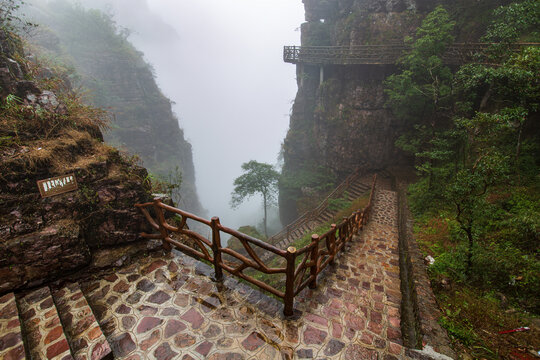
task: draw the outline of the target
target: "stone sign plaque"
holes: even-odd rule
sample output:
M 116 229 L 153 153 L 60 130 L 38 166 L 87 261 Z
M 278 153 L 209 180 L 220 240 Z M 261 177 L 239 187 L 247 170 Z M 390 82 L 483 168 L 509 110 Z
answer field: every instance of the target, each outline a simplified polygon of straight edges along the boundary
M 40 193 L 43 198 L 58 195 L 79 189 L 78 188 L 77 182 L 74 174 L 70 174 L 38 181 L 37 183 Z

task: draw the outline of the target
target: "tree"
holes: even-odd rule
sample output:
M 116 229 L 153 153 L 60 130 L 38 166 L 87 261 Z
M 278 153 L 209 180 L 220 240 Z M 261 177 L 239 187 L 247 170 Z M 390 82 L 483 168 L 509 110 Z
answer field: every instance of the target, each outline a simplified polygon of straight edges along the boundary
M 19 16 L 18 11 L 20 10 L 21 6 L 25 4 L 25 2 L 21 0 L 0 0 L 0 29 L 8 33 L 16 33 L 20 30 L 27 31 L 32 28 L 36 26 L 36 25 L 30 22 L 24 20 Z
M 459 106 L 461 116 L 454 120 L 455 130 L 461 135 L 460 161 L 455 178 L 448 183 L 446 198 L 455 205 L 456 218 L 469 243 L 467 254 L 467 271 L 469 276 L 472 263 L 473 245 L 480 236 L 480 224 L 486 217 L 487 204 L 485 198 L 491 188 L 503 186 L 508 188 L 513 183 L 520 183 L 523 173 L 530 172 L 533 178 L 537 173 L 534 158 L 534 152 L 539 139 L 534 135 L 535 128 L 531 123 L 535 121 L 539 107 L 540 82 L 537 77 L 540 70 L 540 50 L 536 47 L 524 47 L 519 51 L 511 44 L 524 39 L 534 42 L 539 40 L 538 27 L 540 23 L 540 3 L 535 0 L 527 0 L 500 7 L 494 13 L 494 19 L 488 29 L 484 41 L 492 44 L 483 56 L 485 60 L 479 63 L 463 65 L 455 75 L 455 89 L 460 101 Z
M 436 146 L 446 141 L 443 133 L 445 128 L 451 124 L 453 101 L 453 90 L 452 86 L 453 76 L 450 68 L 443 64 L 443 56 L 447 48 L 454 40 L 452 33 L 456 22 L 451 21 L 448 13 L 442 6 L 438 6 L 434 11 L 427 15 L 422 24 L 418 29 L 414 39 L 405 39 L 411 46 L 410 50 L 404 54 L 398 62 L 401 72 L 389 76 L 385 82 L 385 92 L 388 97 L 387 105 L 397 118 L 403 121 L 405 125 L 405 131 L 395 144 L 405 151 L 415 155 L 419 171 L 427 175 L 429 179 L 428 186 L 432 187 L 434 163 L 443 160 L 450 154 L 446 151 L 435 150 Z
M 387 92 L 390 104 L 396 111 L 398 116 L 409 116 L 415 129 L 427 129 L 432 131 L 417 131 L 406 141 L 402 140 L 402 147 L 408 146 L 418 159 L 428 159 L 417 167 L 427 176 L 413 188 L 413 200 L 418 208 L 449 207 L 459 227 L 459 238 L 467 242 L 465 253 L 465 270 L 469 281 L 474 274 L 472 267 L 475 257 L 483 251 L 477 244 L 481 242 L 485 245 L 490 231 L 499 230 L 501 222 L 498 215 L 508 212 L 510 205 L 496 209 L 489 198 L 493 194 L 521 183 L 522 176 L 534 180 L 538 173 L 538 155 L 540 151 L 538 136 L 538 128 L 534 123 L 538 118 L 540 83 L 538 76 L 540 69 L 540 50 L 535 46 L 516 47 L 515 42 L 520 41 L 538 42 L 539 38 L 538 29 L 540 14 L 540 2 L 533 0 L 526 0 L 498 8 L 484 38 L 490 45 L 485 53 L 479 55 L 477 62 L 463 66 L 453 75 L 448 76 L 451 92 L 447 123 L 440 122 L 441 114 L 437 110 L 437 95 L 431 100 L 422 94 L 436 94 L 435 87 L 425 83 L 427 90 L 419 92 L 413 88 L 422 86 L 416 81 L 425 71 L 417 67 L 409 67 L 409 71 L 389 78 Z M 431 26 L 424 33 L 427 39 L 440 38 L 442 29 L 448 30 L 452 27 L 439 22 L 439 28 Z M 414 58 L 415 48 L 413 44 L 413 51 L 404 59 L 404 66 L 411 60 L 420 63 L 425 60 Z M 451 21 L 439 11 L 438 21 Z M 412 86 L 413 90 L 397 86 L 404 82 Z M 422 101 L 415 102 L 415 93 Z M 432 177 L 437 186 L 433 186 Z M 433 199 L 440 200 L 437 204 Z
M 275 204 L 279 174 L 271 165 L 252 160 L 246 163 L 242 164 L 242 169 L 245 173 L 234 180 L 234 189 L 231 195 L 231 204 L 232 208 L 236 208 L 246 199 L 256 194 L 260 194 L 263 198 L 264 216 L 264 228 L 265 234 L 268 238 L 267 227 L 267 210 L 269 206 Z

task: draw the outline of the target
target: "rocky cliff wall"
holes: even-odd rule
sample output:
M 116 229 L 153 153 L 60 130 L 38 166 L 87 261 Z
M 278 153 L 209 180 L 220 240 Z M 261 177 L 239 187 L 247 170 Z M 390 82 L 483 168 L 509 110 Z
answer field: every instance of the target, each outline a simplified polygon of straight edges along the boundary
M 134 203 L 148 201 L 151 197 L 146 171 L 121 155 L 119 151 L 104 144 L 99 125 L 103 120 L 101 111 L 86 107 L 73 98 L 68 85 L 60 81 L 47 83 L 52 86 L 66 90 L 61 95 L 50 88 L 40 88 L 43 84 L 33 81 L 17 41 L 9 41 L 4 33 L 0 32 L 0 262 L 0 294 L 10 290 L 34 286 L 92 265 L 107 266 L 126 259 L 130 251 L 148 251 L 150 243 L 138 235 L 142 231 L 149 231 L 146 221 L 134 207 Z M 68 174 L 74 174 L 78 184 L 78 190 L 42 199 L 36 181 Z
M 382 169 L 393 165 L 410 163 L 409 158 L 393 145 L 399 136 L 402 126 L 385 106 L 383 80 L 398 69 L 394 65 L 371 65 L 325 66 L 322 81 L 319 66 L 297 65 L 298 92 L 293 107 L 289 130 L 283 145 L 284 168 L 280 188 L 280 211 L 282 223 L 291 223 L 298 215 L 298 205 L 302 198 L 313 192 L 311 178 L 316 178 L 318 169 L 325 168 L 338 182 L 356 169 L 367 171 Z M 371 44 L 403 43 L 405 36 L 412 36 L 426 14 L 442 3 L 453 15 L 457 22 L 457 41 L 477 41 L 484 29 L 486 15 L 495 7 L 505 2 L 496 0 L 478 2 L 464 1 L 392 0 L 303 0 L 306 11 L 306 22 L 301 27 L 301 43 L 305 46 L 349 46 Z
M 105 141 L 130 153 L 139 156 L 143 164 L 151 173 L 167 177 L 178 167 L 182 173 L 181 198 L 176 198 L 178 206 L 195 213 L 201 213 L 203 209 L 198 199 L 195 183 L 195 174 L 191 144 L 187 141 L 175 115 L 172 111 L 170 100 L 162 94 L 156 83 L 151 66 L 145 62 L 143 54 L 135 49 L 127 40 L 127 30 L 118 28 L 111 17 L 96 10 L 89 10 L 60 1 L 44 5 L 36 5 L 32 14 L 33 20 L 41 25 L 30 40 L 40 48 L 42 56 L 57 59 L 74 68 L 80 77 L 71 79 L 75 85 L 80 85 L 89 90 L 86 98 L 93 105 L 110 110 L 114 115 L 110 129 L 104 133 Z

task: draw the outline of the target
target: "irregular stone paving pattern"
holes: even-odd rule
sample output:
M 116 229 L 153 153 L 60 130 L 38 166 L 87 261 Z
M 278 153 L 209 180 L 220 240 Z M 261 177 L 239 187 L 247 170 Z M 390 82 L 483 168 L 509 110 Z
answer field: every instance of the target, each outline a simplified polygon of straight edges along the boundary
M 89 281 L 83 285 L 83 289 L 118 359 L 290 359 L 317 358 L 350 360 L 357 359 L 378 359 L 392 360 L 406 358 L 400 331 L 400 287 L 398 253 L 397 212 L 395 193 L 388 191 L 376 191 L 373 221 L 342 252 L 338 261 L 321 275 L 317 289 L 303 291 L 297 298 L 295 316 L 287 319 L 282 316 L 282 303 L 229 277 L 222 283 L 211 282 L 213 270 L 206 265 L 175 251 L 157 258 L 148 258 L 112 274 Z
M 21 330 L 21 325 L 19 320 L 17 306 L 15 296 L 12 292 L 1 297 L 0 298 L 0 359 L 9 360 L 20 360 L 25 359 L 25 353 Z
M 96 320 L 92 311 L 77 283 L 71 283 L 66 285 L 58 291 L 54 292 L 53 296 L 72 351 L 73 355 L 76 360 L 99 360 L 104 358 L 112 351 Z
M 53 359 L 66 360 L 73 359 L 70 352 L 69 346 L 62 327 L 49 287 L 45 287 L 32 292 L 20 299 L 19 303 L 21 314 L 21 318 L 25 325 L 26 338 L 32 359 Z

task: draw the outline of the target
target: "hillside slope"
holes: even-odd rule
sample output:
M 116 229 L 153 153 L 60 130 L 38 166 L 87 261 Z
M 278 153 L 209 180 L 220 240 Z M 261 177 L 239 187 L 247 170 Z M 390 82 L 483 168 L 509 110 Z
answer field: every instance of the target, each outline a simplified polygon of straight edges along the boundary
M 114 115 L 110 130 L 104 133 L 105 141 L 110 144 L 140 157 L 144 165 L 151 173 L 167 178 L 172 174 L 176 182 L 176 167 L 182 172 L 182 186 L 175 199 L 179 206 L 192 212 L 199 213 L 203 210 L 196 193 L 195 176 L 191 144 L 185 140 L 183 131 L 179 126 L 177 117 L 172 111 L 170 100 L 163 95 L 156 83 L 152 68 L 143 58 L 143 54 L 134 48 L 127 39 L 128 34 L 127 30 L 118 28 L 111 17 L 97 10 L 86 10 L 81 6 L 73 5 L 65 0 L 46 4 L 36 3 L 32 8 L 31 17 L 41 25 L 30 40 L 39 48 L 41 56 L 46 61 L 74 68 L 79 77 L 69 77 L 73 84 L 90 90 L 85 99 L 93 105 L 110 110 Z
M 0 39 L 0 168 L 0 292 L 33 286 L 91 265 L 99 267 L 122 263 L 134 251 L 148 251 L 152 245 L 138 235 L 142 231 L 148 231 L 144 217 L 134 208 L 134 204 L 152 199 L 147 171 L 124 156 L 116 149 L 104 144 L 100 128 L 106 126 L 107 116 L 104 111 L 83 105 L 67 83 L 60 80 L 51 73 L 47 79 L 38 79 L 34 76 L 40 72 L 25 59 L 20 42 L 13 35 L 10 39 L 2 30 Z M 79 185 L 77 190 L 54 196 L 42 197 L 36 181 L 72 174 Z

